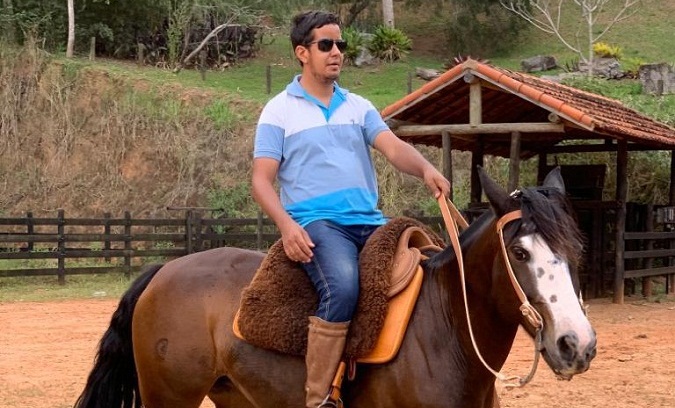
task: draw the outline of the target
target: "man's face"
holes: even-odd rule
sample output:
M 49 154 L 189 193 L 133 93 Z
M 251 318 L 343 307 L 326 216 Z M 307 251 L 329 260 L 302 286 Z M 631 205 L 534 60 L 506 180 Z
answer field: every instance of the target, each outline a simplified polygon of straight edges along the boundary
M 304 46 L 298 46 L 296 49 L 296 55 L 303 64 L 303 74 L 308 74 L 320 81 L 325 82 L 331 82 L 336 80 L 339 76 L 344 58 L 343 54 L 332 40 L 341 40 L 341 32 L 338 25 L 330 24 L 313 30 L 313 40 L 308 44 Z

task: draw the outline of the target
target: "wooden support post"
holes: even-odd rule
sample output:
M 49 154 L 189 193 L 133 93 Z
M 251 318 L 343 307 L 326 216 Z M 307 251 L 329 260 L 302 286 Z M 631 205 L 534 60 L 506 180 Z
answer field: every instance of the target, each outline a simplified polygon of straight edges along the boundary
M 481 85 L 479 80 L 475 79 L 470 84 L 470 125 L 475 126 L 482 124 L 482 90 Z
M 58 263 L 57 268 L 58 283 L 61 285 L 65 285 L 65 267 L 66 247 L 65 224 L 65 213 L 63 209 L 59 209 L 57 215 L 58 220 L 57 227 L 57 252 L 57 261 Z
M 471 175 L 471 187 L 470 204 L 477 204 L 481 202 L 482 191 L 482 187 L 481 187 L 477 169 L 478 166 L 483 166 L 484 152 L 483 137 L 479 135 L 476 139 L 476 143 L 472 152 Z
M 538 166 L 537 181 L 537 185 L 541 185 L 546 175 L 547 165 L 547 153 L 543 152 L 540 152 L 538 156 Z
M 126 277 L 129 278 L 131 277 L 131 269 L 132 247 L 131 214 L 129 211 L 125 211 L 124 216 L 125 220 L 124 221 L 124 271 Z
M 614 293 L 613 302 L 619 304 L 623 304 L 624 300 L 624 284 L 625 262 L 624 256 L 625 246 L 624 236 L 626 223 L 627 176 L 627 163 L 628 159 L 627 148 L 627 143 L 624 139 L 617 142 L 618 149 L 616 156 L 616 199 L 618 208 L 616 212 L 615 259 Z
M 452 157 L 451 135 L 447 132 L 442 132 L 442 159 L 443 173 L 447 180 L 449 180 L 451 184 L 449 195 L 449 198 L 452 202 L 453 198 L 453 190 Z
M 670 206 L 675 206 L 675 150 L 671 150 L 670 178 L 669 203 Z M 675 274 L 671 274 L 666 277 L 666 293 L 675 293 Z M 671 267 L 674 263 L 674 258 L 670 256 L 668 264 Z M 675 240 L 670 241 L 670 248 L 675 248 Z
M 520 160 L 521 146 L 521 132 L 512 132 L 511 137 L 510 154 L 509 169 L 508 190 L 509 192 L 514 191 L 518 187 L 519 179 Z

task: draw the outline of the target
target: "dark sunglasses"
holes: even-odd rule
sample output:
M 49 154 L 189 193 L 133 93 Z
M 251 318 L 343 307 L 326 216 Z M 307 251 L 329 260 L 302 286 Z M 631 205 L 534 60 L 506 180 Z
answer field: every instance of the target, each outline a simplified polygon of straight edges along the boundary
M 347 42 L 344 40 L 321 39 L 316 41 L 313 41 L 307 44 L 309 46 L 316 43 L 318 48 L 321 52 L 330 52 L 335 44 L 341 53 L 342 53 L 346 50 L 347 46 Z

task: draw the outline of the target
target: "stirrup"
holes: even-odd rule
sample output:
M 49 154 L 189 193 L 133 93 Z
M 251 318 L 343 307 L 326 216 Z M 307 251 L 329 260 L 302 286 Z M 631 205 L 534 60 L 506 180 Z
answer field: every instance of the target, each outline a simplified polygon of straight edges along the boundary
M 340 397 L 338 400 L 333 400 L 330 395 L 328 395 L 317 408 L 343 408 L 343 403 Z

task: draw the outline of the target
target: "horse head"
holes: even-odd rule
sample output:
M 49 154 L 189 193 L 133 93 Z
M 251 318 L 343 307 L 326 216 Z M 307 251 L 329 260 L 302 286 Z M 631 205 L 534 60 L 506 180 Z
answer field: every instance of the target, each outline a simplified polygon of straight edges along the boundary
M 559 168 L 555 168 L 546 177 L 542 186 L 518 190 L 510 194 L 488 177 L 483 170 L 479 169 L 480 182 L 497 218 L 497 230 L 501 229 L 501 243 L 504 269 L 508 270 L 510 265 L 513 281 L 496 280 L 497 284 L 514 287 L 500 302 L 500 308 L 506 308 L 512 317 L 519 319 L 521 324 L 535 340 L 536 345 L 550 367 L 559 378 L 567 380 L 587 370 L 596 353 L 596 334 L 587 318 L 581 297 L 577 271 L 583 248 L 583 240 L 565 193 L 565 188 Z

